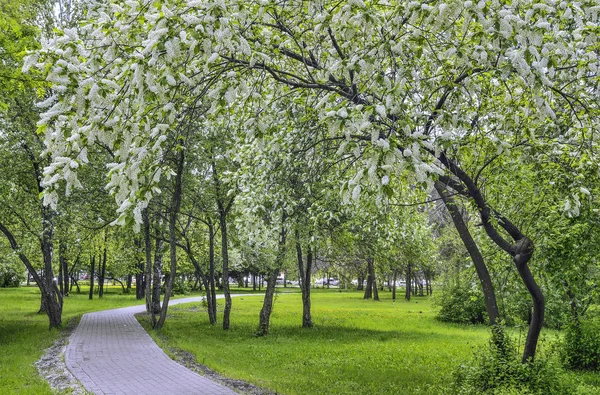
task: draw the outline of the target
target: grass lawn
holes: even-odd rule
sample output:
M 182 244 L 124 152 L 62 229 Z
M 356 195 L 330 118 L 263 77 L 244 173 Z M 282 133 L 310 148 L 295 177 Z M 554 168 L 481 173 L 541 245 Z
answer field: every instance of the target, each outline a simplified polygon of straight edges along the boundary
M 427 298 L 414 298 L 410 303 L 400 299 L 393 304 L 388 293 L 381 293 L 382 302 L 364 301 L 360 292 L 313 290 L 313 319 L 316 327 L 308 331 L 300 328 L 301 296 L 292 289 L 280 289 L 272 316 L 270 336 L 263 338 L 253 336 L 262 302 L 262 296 L 241 296 L 233 299 L 232 328 L 227 333 L 208 324 L 207 316 L 199 303 L 171 307 L 165 329 L 150 334 L 163 346 L 167 345 L 189 351 L 196 355 L 198 361 L 229 377 L 239 378 L 284 394 L 442 394 L 447 387 L 454 367 L 471 358 L 473 347 L 486 343 L 488 332 L 486 327 L 445 324 L 434 320 L 435 309 Z M 36 314 L 40 297 L 37 288 L 0 289 L 0 394 L 51 394 L 49 386 L 38 374 L 34 364 L 59 335 L 58 331 L 48 331 L 48 320 L 45 314 Z M 122 295 L 120 286 L 110 287 L 103 299 L 88 300 L 86 289 L 82 288 L 82 294 L 73 294 L 65 300 L 63 323 L 88 312 L 139 304 L 134 295 Z M 574 373 L 585 382 L 600 389 L 600 375 L 596 373 Z M 544 331 L 548 339 L 555 338 L 556 332 Z M 249 290 L 231 289 L 235 293 L 253 293 Z
M 211 326 L 204 311 L 199 304 L 180 305 L 170 309 L 170 316 L 161 332 L 151 334 L 161 346 L 167 345 L 192 352 L 198 361 L 226 376 L 245 380 L 284 394 L 436 394 L 443 393 L 451 378 L 453 368 L 471 357 L 474 346 L 485 344 L 489 335 L 486 327 L 445 324 L 434 320 L 435 309 L 427 298 L 415 298 L 409 302 L 402 300 L 392 303 L 390 293 L 382 293 L 383 301 L 363 301 L 361 292 L 313 292 L 313 319 L 315 327 L 309 330 L 301 330 L 301 294 L 278 294 L 268 337 L 254 337 L 263 297 L 259 296 L 246 296 L 233 299 L 232 328 L 226 333 L 218 326 Z

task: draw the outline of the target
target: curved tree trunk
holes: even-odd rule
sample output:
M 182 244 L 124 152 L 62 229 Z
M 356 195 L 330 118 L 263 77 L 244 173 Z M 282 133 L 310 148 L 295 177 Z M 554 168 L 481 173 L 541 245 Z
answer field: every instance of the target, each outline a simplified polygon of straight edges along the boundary
M 499 315 L 495 293 L 492 281 L 488 270 L 482 255 L 474 240 L 471 235 L 469 230 L 458 208 L 452 198 L 447 195 L 446 186 L 436 180 L 434 187 L 442 199 L 447 209 L 463 243 L 469 254 L 474 265 L 483 291 L 486 308 L 488 316 L 489 324 L 493 325 L 497 322 Z
M 539 336 L 543 325 L 544 313 L 544 298 L 540 288 L 535 281 L 531 272 L 527 265 L 534 251 L 533 242 L 522 233 L 519 228 L 499 213 L 491 208 L 483 196 L 475 181 L 468 175 L 455 163 L 446 157 L 443 151 L 438 157 L 439 161 L 460 181 L 444 176 L 440 176 L 440 180 L 444 181 L 447 185 L 459 193 L 470 198 L 476 205 L 484 228 L 488 236 L 494 243 L 511 256 L 519 274 L 528 291 L 533 302 L 533 311 L 522 359 L 523 363 L 534 360 Z M 513 240 L 513 244 L 504 239 L 497 231 L 494 224 L 490 220 L 493 215 L 497 221 L 497 225 L 503 228 Z
M 535 357 L 537 345 L 543 324 L 544 316 L 544 298 L 540 288 L 536 282 L 527 264 L 533 253 L 533 244 L 530 239 L 524 237 L 516 242 L 514 250 L 514 255 L 513 259 L 520 276 L 532 298 L 533 302 L 533 311 L 525 344 L 522 360 L 523 364 L 529 360 L 533 361 Z
M 26 255 L 24 255 L 12 232 L 0 222 L 0 230 L 7 238 L 11 247 L 25 266 L 30 274 L 34 279 L 40 290 L 41 296 L 41 304 L 44 308 L 44 312 L 48 315 L 49 321 L 49 328 L 60 328 L 62 323 L 62 296 L 56 285 L 53 281 L 52 266 L 52 246 L 51 241 L 52 233 L 45 230 L 41 240 L 44 260 L 44 277 L 40 276 L 36 271 Z M 45 223 L 45 227 L 51 225 Z
M 258 329 L 256 333 L 257 336 L 264 336 L 268 335 L 270 319 L 270 316 L 272 311 L 274 294 L 277 277 L 279 273 L 279 267 L 271 271 L 267 279 L 267 285 L 264 298 L 263 305 L 260 313 L 259 320 L 259 324 Z

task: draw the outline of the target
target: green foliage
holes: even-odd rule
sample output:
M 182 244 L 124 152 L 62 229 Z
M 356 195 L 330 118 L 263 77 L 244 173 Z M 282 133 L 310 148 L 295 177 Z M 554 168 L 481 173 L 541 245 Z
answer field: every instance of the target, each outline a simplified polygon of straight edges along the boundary
M 189 283 L 190 282 L 182 281 L 176 281 L 173 285 L 172 293 L 171 291 L 172 296 L 179 295 L 189 295 L 191 292 L 191 287 Z
M 561 347 L 562 358 L 566 367 L 577 370 L 600 370 L 600 317 L 596 317 L 591 319 L 586 319 L 568 326 Z
M 539 354 L 535 361 L 522 364 L 514 343 L 503 327 L 498 325 L 493 327 L 489 344 L 486 348 L 476 351 L 474 359 L 470 363 L 462 365 L 455 371 L 455 378 L 453 392 L 460 395 L 479 395 L 483 394 L 496 395 L 511 395 L 515 394 L 538 395 L 560 395 L 577 393 L 577 383 L 564 373 L 557 360 Z
M 442 294 L 437 302 L 441 307 L 439 312 L 437 318 L 443 322 L 464 323 L 468 323 L 475 324 L 487 322 L 487 315 L 484 301 L 482 293 L 479 289 L 474 288 L 471 284 L 462 283 L 458 283 L 453 285 L 448 285 L 442 288 Z
M 9 260 L 0 263 L 0 288 L 15 287 L 19 287 L 21 282 L 25 281 L 25 276 L 23 272 L 23 265 L 18 262 L 13 262 Z

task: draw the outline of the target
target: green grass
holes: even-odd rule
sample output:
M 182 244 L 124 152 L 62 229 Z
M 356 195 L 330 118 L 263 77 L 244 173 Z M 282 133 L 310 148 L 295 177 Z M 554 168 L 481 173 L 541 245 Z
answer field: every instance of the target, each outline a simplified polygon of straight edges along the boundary
M 489 334 L 486 327 L 443 324 L 434 319 L 435 311 L 427 298 L 414 298 L 410 303 L 400 299 L 395 303 L 388 299 L 377 302 L 362 299 L 362 294 L 357 292 L 318 291 L 313 294 L 313 318 L 315 329 L 301 330 L 301 298 L 299 294 L 278 294 L 271 322 L 269 337 L 254 337 L 263 297 L 246 296 L 233 299 L 232 328 L 226 333 L 219 327 L 209 325 L 206 313 L 198 309 L 199 304 L 176 306 L 170 310 L 170 318 L 161 332 L 152 334 L 161 346 L 167 345 L 192 352 L 198 361 L 226 376 L 245 380 L 284 394 L 440 394 L 446 388 L 455 367 L 471 357 L 474 346 L 485 344 Z M 383 298 L 390 298 L 389 293 L 382 293 Z
M 364 301 L 361 293 L 313 290 L 313 316 L 315 328 L 306 331 L 300 328 L 301 298 L 296 289 L 279 289 L 272 318 L 270 336 L 263 338 L 253 336 L 262 302 L 262 296 L 243 296 L 233 299 L 232 330 L 224 332 L 217 326 L 209 325 L 206 313 L 195 303 L 170 308 L 165 328 L 160 332 L 151 334 L 163 346 L 167 345 L 193 352 L 199 361 L 227 376 L 242 379 L 284 394 L 351 394 L 441 394 L 447 386 L 454 368 L 471 357 L 473 348 L 486 342 L 489 333 L 486 327 L 444 324 L 434 319 L 435 309 L 427 298 L 416 298 L 409 303 L 399 299 L 395 304 L 391 302 L 389 293 L 382 293 L 382 302 Z M 51 390 L 46 382 L 38 376 L 34 364 L 59 335 L 58 331 L 48 331 L 48 320 L 45 314 L 37 314 L 40 296 L 37 288 L 0 289 L 0 394 L 50 394 Z M 120 286 L 111 287 L 103 299 L 88 300 L 86 289 L 65 299 L 63 322 L 88 312 L 139 304 L 134 295 L 122 295 Z M 592 387 L 600 387 L 600 375 L 596 373 L 572 373 Z M 232 289 L 232 293 L 259 293 L 246 289 Z M 556 338 L 556 332 L 544 331 L 549 340 Z

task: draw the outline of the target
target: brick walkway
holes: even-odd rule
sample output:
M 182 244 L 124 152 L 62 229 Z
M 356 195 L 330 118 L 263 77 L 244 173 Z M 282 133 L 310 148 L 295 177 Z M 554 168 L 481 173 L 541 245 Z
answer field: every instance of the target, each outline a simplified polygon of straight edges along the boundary
M 155 343 L 133 316 L 146 310 L 143 305 L 85 314 L 71 337 L 65 353 L 65 362 L 68 368 L 87 390 L 96 394 L 205 394 L 209 395 L 236 394 L 233 390 L 216 383 L 193 372 L 169 358 Z M 201 297 L 171 300 L 170 305 L 201 301 Z

